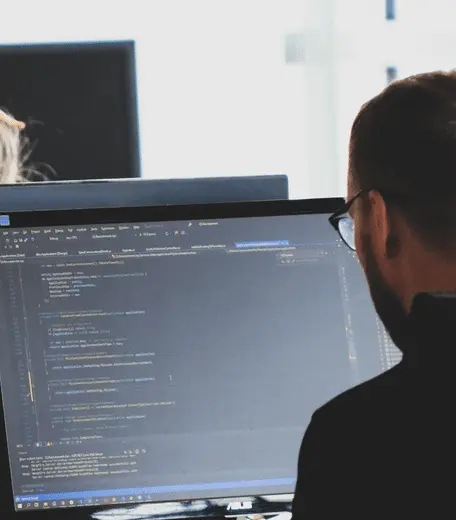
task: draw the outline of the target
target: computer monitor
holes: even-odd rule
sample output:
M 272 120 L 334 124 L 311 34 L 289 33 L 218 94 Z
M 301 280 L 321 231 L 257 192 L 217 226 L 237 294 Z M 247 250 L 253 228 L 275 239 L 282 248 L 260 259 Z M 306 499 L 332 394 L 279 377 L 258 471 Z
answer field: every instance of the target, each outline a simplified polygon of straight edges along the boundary
M 47 44 L 0 45 L 0 104 L 17 118 L 27 123 L 26 134 L 32 143 L 37 144 L 28 162 L 43 173 L 48 173 L 49 169 L 41 165 L 49 166 L 59 180 L 70 180 L 100 178 L 141 177 L 140 165 L 135 57 L 135 43 L 131 41 L 111 41 L 107 42 L 66 42 Z
M 69 515 L 74 507 L 79 518 L 100 508 L 134 506 L 145 502 L 166 503 L 169 518 L 169 502 L 186 507 L 193 517 L 216 509 L 217 499 L 293 494 L 299 445 L 313 411 L 332 397 L 394 365 L 400 358 L 375 314 L 359 263 L 327 222 L 329 214 L 343 203 L 340 199 L 302 201 L 278 201 L 229 204 L 6 213 L 0 216 L 0 373 L 7 441 L 11 471 L 11 506 L 19 515 L 23 510 Z M 244 507 L 233 499 L 227 513 Z
M 288 199 L 288 179 L 286 175 L 266 175 L 260 176 L 200 178 L 178 179 L 129 179 L 53 182 L 41 182 L 25 184 L 0 185 L 0 212 L 36 210 L 80 209 L 106 207 L 132 206 L 200 204 L 209 203 Z

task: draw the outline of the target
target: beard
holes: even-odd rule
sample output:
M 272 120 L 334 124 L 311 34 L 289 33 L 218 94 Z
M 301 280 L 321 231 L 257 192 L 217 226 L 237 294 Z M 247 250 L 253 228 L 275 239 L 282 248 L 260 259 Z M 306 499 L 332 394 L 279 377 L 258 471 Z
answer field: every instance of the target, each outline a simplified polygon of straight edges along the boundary
M 374 255 L 370 237 L 367 235 L 362 238 L 364 257 L 364 269 L 372 300 L 376 311 L 390 337 L 397 347 L 402 351 L 406 350 L 407 346 L 410 341 L 410 335 L 408 315 L 398 295 L 384 278 Z

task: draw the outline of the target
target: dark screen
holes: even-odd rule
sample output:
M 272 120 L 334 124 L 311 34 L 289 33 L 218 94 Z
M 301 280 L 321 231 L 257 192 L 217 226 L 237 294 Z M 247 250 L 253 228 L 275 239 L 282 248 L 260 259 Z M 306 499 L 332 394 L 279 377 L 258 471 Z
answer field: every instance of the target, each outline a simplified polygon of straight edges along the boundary
M 134 42 L 110 42 L 106 43 L 84 43 L 74 44 L 0 46 L 0 106 L 5 108 L 17 118 L 27 123 L 26 134 L 34 146 L 29 165 L 34 167 L 51 180 L 72 180 L 102 178 L 140 177 L 139 159 Z
M 29 228 L 0 232 L 1 329 L 2 345 L 0 370 L 15 499 L 20 510 L 33 501 L 39 508 L 119 502 L 136 502 L 293 492 L 299 444 L 313 411 L 335 395 L 393 365 L 399 358 L 376 318 L 358 261 L 337 239 L 324 214 L 202 221 Z

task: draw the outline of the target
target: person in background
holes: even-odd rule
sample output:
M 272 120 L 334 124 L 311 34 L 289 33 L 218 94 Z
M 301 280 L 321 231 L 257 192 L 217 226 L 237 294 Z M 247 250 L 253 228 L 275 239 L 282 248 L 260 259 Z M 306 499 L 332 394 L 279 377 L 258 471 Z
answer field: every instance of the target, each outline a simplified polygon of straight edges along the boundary
M 6 112 L 0 110 L 0 184 L 12 184 L 25 181 L 24 159 L 24 144 L 25 140 L 20 136 L 25 127 L 25 123 L 18 121 Z
M 298 476 L 293 507 L 293 520 L 346 518 L 355 519 L 456 518 L 456 512 L 456 334 L 456 72 L 435 72 L 415 76 L 395 82 L 361 108 L 352 127 L 349 149 L 348 192 L 346 204 L 330 220 L 347 246 L 356 251 L 365 274 L 375 308 L 392 340 L 403 353 L 402 361 L 392 369 L 338 396 L 314 413 L 303 440 L 298 463 Z

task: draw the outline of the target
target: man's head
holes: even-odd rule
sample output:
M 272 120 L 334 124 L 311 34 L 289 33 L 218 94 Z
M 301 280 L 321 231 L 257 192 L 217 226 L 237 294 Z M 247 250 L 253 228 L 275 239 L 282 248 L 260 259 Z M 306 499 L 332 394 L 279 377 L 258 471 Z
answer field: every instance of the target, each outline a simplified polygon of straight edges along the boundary
M 396 343 L 400 343 L 405 322 L 414 294 L 427 291 L 456 290 L 456 73 L 437 72 L 415 76 L 393 83 L 379 95 L 362 107 L 352 127 L 348 179 L 348 200 L 363 190 L 349 209 L 355 224 L 355 244 L 378 313 Z

